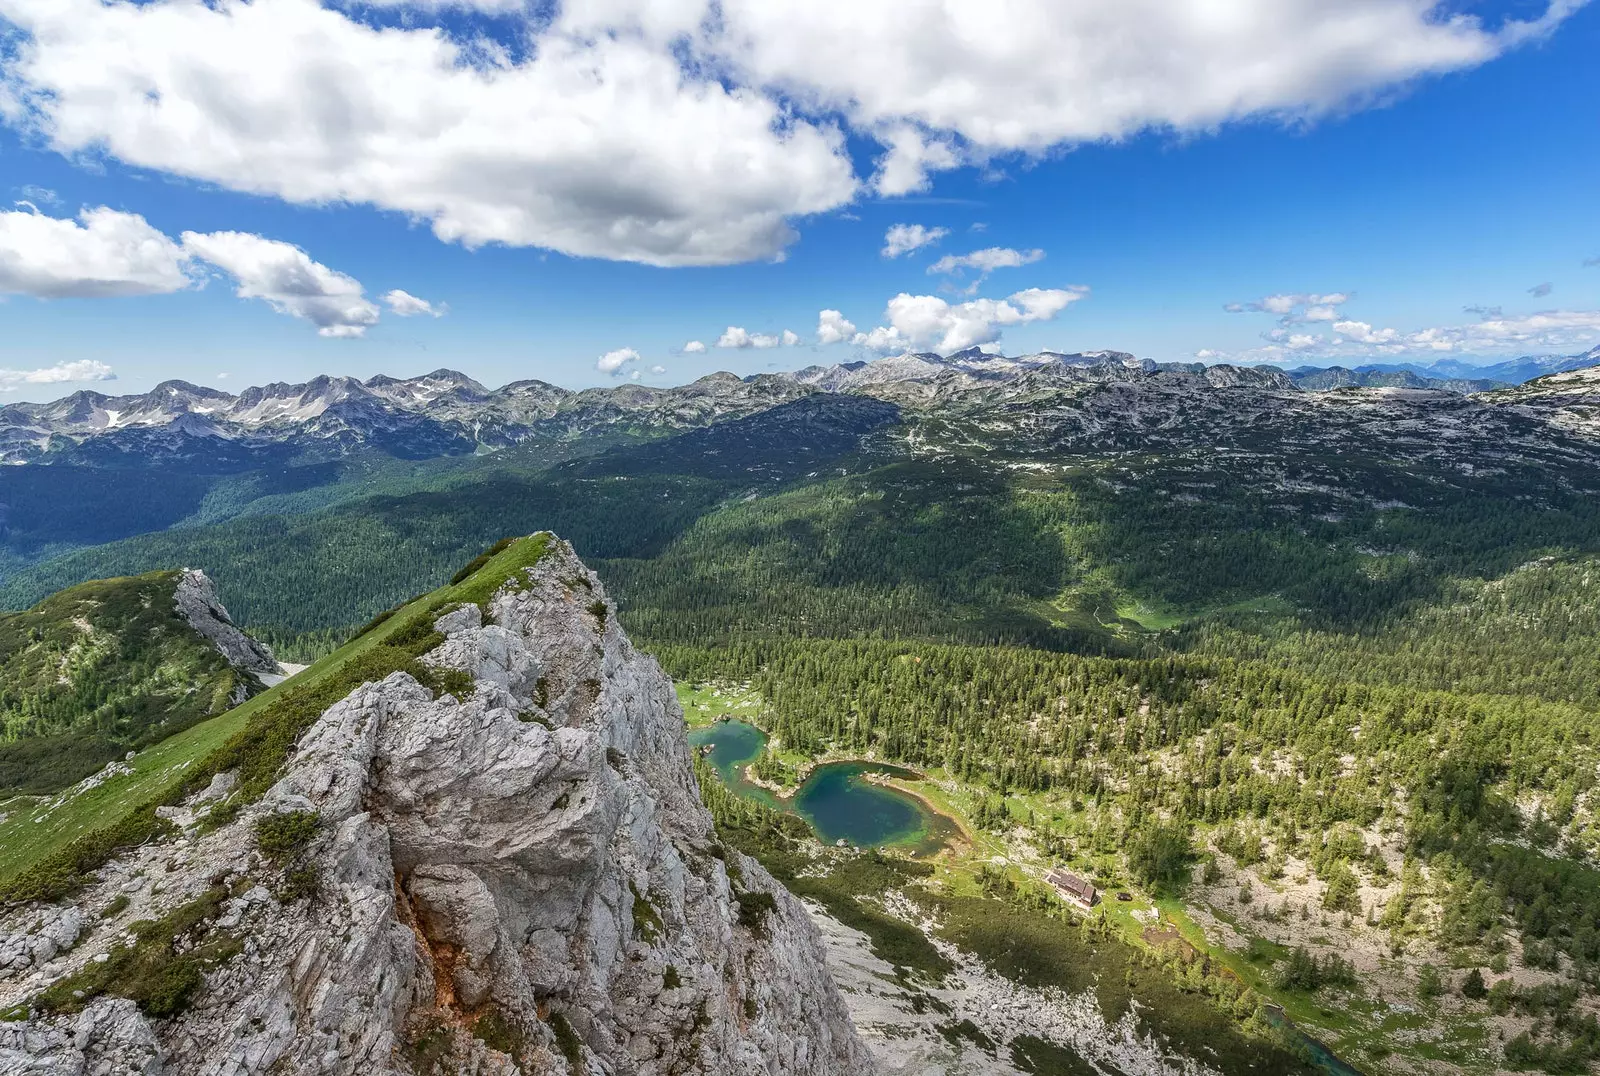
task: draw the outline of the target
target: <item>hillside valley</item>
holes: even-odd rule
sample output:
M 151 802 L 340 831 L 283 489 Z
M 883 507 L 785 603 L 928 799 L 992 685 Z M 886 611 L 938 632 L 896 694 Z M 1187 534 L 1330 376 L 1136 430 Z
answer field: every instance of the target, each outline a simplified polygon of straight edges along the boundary
M 652 757 L 698 771 L 652 789 L 699 787 L 719 843 L 802 899 L 821 932 L 781 958 L 825 954 L 864 1045 L 893 1072 L 1348 1072 L 1592 1072 L 1600 1049 L 1600 367 L 1433 371 L 1456 384 L 1307 384 L 1294 370 L 1155 364 L 1116 352 L 1012 358 L 964 352 L 751 376 L 716 375 L 678 389 L 559 390 L 526 382 L 492 391 L 450 373 L 217 394 L 187 386 L 6 411 L 4 584 L 7 625 L 42 634 L 3 669 L 6 689 L 74 645 L 74 601 L 116 606 L 111 587 L 174 587 L 178 567 L 202 568 L 242 628 L 306 671 L 234 707 L 233 667 L 212 646 L 204 709 L 125 680 L 166 717 L 108 724 L 84 703 L 48 727 L 9 723 L 7 750 L 112 728 L 129 772 L 60 799 L 59 824 L 0 875 L 0 899 L 20 900 L 166 901 L 140 887 L 173 855 L 198 887 L 201 862 L 256 840 L 240 828 L 287 795 L 343 698 L 367 690 L 405 728 L 467 690 L 489 706 L 488 664 L 461 664 L 455 638 L 502 624 L 405 626 L 465 599 L 500 610 L 508 534 L 557 532 L 594 571 L 586 621 L 610 660 L 637 644 L 678 686 L 649 683 Z M 944 836 L 841 848 L 791 803 L 819 765 L 893 765 L 877 778 L 949 824 Z M 729 721 L 750 728 L 759 747 L 727 774 L 691 758 L 677 706 L 696 737 Z M 561 1038 L 541 1009 L 507 1001 L 506 1017 L 553 1059 Z M 200 824 L 211 779 L 230 772 L 246 792 L 237 814 Z M 354 868 L 325 857 L 352 815 L 312 798 L 329 823 L 309 848 L 325 873 Z M 281 895 L 228 908 L 277 930 L 303 913 Z M 1044 879 L 1055 868 L 1090 882 L 1099 899 L 1078 909 Z M 740 1003 L 709 1015 L 717 1036 L 746 1034 Z M 0 804 L 0 842 L 15 842 L 28 807 Z M 50 786 L 11 786 L 36 805 L 88 773 L 64 774 Z M 707 833 L 695 821 L 686 869 L 703 880 Z M 680 894 L 680 879 L 654 874 L 634 895 Z M 538 685 L 495 682 L 528 713 Z M 615 738 L 624 787 L 643 757 Z M 51 973 L 79 975 L 93 942 Z M 430 697 L 393 692 L 398 669 Z

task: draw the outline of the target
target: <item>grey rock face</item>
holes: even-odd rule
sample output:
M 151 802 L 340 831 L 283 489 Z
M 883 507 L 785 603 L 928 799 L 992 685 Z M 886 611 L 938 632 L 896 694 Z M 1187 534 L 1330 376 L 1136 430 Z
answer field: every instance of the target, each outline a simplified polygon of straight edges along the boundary
M 231 664 L 242 671 L 254 674 L 276 674 L 279 669 L 278 662 L 270 649 L 236 627 L 221 603 L 212 581 L 202 571 L 184 568 L 175 589 L 175 604 L 178 612 L 198 632 L 213 643 Z
M 147 848 L 107 873 L 137 893 L 129 915 L 149 916 L 140 870 L 163 870 L 158 901 L 181 902 L 226 876 L 234 893 L 273 873 L 252 848 L 254 821 L 264 813 L 315 810 L 322 823 L 307 858 L 320 875 L 315 898 L 282 903 L 258 887 L 224 902 L 217 925 L 243 939 L 243 952 L 209 974 L 188 1012 L 163 1021 L 96 1005 L 77 1017 L 0 1026 L 0 1074 L 96 1072 L 82 1042 L 142 1043 L 142 1025 L 156 1047 L 142 1072 L 228 1076 L 261 1073 L 511 1073 L 757 1076 L 857 1076 L 874 1070 L 825 967 L 822 944 L 804 909 L 755 862 L 719 846 L 695 785 L 682 717 L 670 681 L 626 640 L 599 584 L 563 543 L 553 540 L 545 559 L 479 609 L 451 610 L 436 623 L 448 640 L 424 660 L 470 672 L 477 682 L 470 697 L 438 696 L 403 672 L 363 686 L 329 709 L 303 737 L 283 778 L 250 813 L 181 849 Z M 17 1068 L 5 1050 L 25 1039 L 38 1064 Z M 117 883 L 109 880 L 83 903 L 103 901 Z M 78 944 L 78 962 L 97 946 Z

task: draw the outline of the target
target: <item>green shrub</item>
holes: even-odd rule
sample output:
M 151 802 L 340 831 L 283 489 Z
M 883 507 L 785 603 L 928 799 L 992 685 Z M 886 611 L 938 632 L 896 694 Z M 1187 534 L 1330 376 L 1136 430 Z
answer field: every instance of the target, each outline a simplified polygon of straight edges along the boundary
M 460 701 L 470 698 L 476 686 L 476 682 L 472 675 L 462 670 L 442 666 L 424 665 L 419 680 L 437 694 L 450 694 Z
M 315 837 L 321 826 L 320 816 L 314 811 L 296 811 L 263 816 L 255 823 L 255 832 L 259 849 L 268 859 L 280 864 L 290 861 L 303 853 Z
M 630 879 L 629 886 L 632 897 L 632 918 L 635 937 L 647 943 L 652 943 L 664 934 L 664 925 L 659 913 L 652 903 L 641 893 L 634 882 Z
M 491 1005 L 472 1024 L 472 1035 L 490 1048 L 515 1059 L 519 1059 L 526 1049 L 526 1035 L 520 1026 L 506 1017 L 498 1008 Z
M 33 1009 L 46 1013 L 76 1013 L 97 997 L 107 995 L 132 999 L 148 1015 L 162 1017 L 182 1012 L 203 980 L 204 971 L 229 959 L 243 948 L 239 939 L 230 933 L 214 931 L 212 924 L 228 891 L 216 886 L 199 897 L 175 909 L 157 921 L 143 920 L 130 926 L 134 942 L 113 947 L 105 961 L 88 963 L 72 975 L 57 981 L 31 1000 Z
M 321 884 L 321 874 L 319 869 L 314 866 L 303 866 L 285 872 L 282 883 L 276 894 L 279 902 L 287 904 L 302 898 L 315 897 L 320 890 Z
M 575 1065 L 580 1062 L 582 1054 L 582 1042 L 562 1013 L 556 1012 L 550 1017 L 549 1024 L 555 1038 L 557 1049 L 570 1065 Z
M 772 894 L 758 891 L 738 893 L 736 897 L 739 908 L 738 922 L 760 936 L 765 934 L 767 916 L 776 910 L 776 901 Z

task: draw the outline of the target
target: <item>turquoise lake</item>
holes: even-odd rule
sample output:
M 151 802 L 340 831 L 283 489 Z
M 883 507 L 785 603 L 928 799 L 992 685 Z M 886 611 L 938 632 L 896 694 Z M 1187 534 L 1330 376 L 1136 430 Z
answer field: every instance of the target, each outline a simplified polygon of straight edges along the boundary
M 803 818 L 823 842 L 834 843 L 840 840 L 862 847 L 904 846 L 920 854 L 931 854 L 959 832 L 952 820 L 930 809 L 919 800 L 900 791 L 868 780 L 868 774 L 882 774 L 909 780 L 921 779 L 917 772 L 889 765 L 856 761 L 827 763 L 815 768 L 792 797 L 780 797 L 745 780 L 743 767 L 760 755 L 768 739 L 762 731 L 744 722 L 729 721 L 690 731 L 689 741 L 696 749 L 709 744 L 707 759 L 725 783 L 740 795 Z

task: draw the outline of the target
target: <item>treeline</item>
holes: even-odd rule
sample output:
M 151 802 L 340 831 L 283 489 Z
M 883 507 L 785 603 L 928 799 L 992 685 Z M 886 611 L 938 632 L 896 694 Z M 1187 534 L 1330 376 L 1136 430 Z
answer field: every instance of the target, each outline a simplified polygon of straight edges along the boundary
M 193 631 L 174 609 L 175 572 L 84 584 L 54 596 L 27 612 L 0 616 L 0 796 L 13 791 L 39 795 L 63 788 L 129 751 L 142 748 L 231 706 L 238 698 L 241 679 L 217 649 Z
M 1575 962 L 1579 975 L 1600 982 L 1600 874 L 1581 866 L 1580 856 L 1593 853 L 1594 832 L 1583 829 L 1574 805 L 1595 786 L 1600 725 L 1585 707 L 1503 696 L 1473 696 L 1325 680 L 1279 666 L 1212 658 L 1109 659 L 1003 647 L 968 647 L 883 641 L 770 639 L 711 649 L 664 645 L 654 650 L 681 679 L 746 679 L 767 700 L 769 730 L 797 751 L 866 753 L 916 766 L 942 767 L 967 784 L 1001 793 L 1052 791 L 1083 807 L 1081 814 L 1029 820 L 1047 835 L 1052 826 L 1092 847 L 1129 849 L 1150 842 L 1150 827 L 1164 818 L 1209 825 L 1271 825 L 1275 844 L 1312 861 L 1332 891 L 1353 894 L 1358 876 L 1380 871 L 1353 830 L 1379 822 L 1405 831 L 1411 854 L 1440 864 L 1459 944 L 1481 942 L 1507 914 L 1529 938 L 1549 940 Z M 1543 804 L 1538 823 L 1525 823 L 1514 802 L 1531 795 Z

